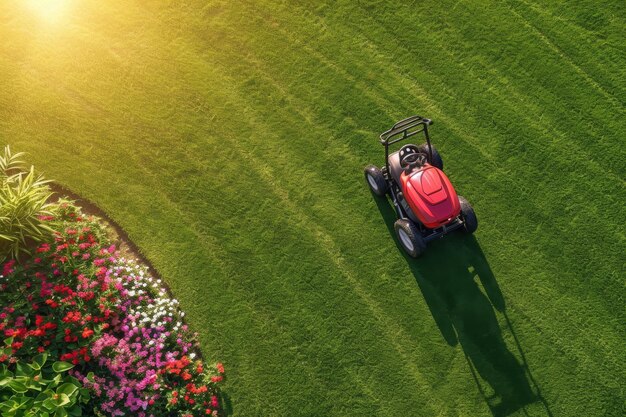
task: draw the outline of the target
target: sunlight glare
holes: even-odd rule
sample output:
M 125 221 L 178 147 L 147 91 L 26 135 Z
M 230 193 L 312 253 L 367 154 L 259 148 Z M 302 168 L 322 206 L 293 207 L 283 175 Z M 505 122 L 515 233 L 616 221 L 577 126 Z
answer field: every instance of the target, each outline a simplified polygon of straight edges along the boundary
M 52 23 L 59 21 L 63 16 L 66 13 L 70 0 L 27 0 L 27 6 L 43 20 Z

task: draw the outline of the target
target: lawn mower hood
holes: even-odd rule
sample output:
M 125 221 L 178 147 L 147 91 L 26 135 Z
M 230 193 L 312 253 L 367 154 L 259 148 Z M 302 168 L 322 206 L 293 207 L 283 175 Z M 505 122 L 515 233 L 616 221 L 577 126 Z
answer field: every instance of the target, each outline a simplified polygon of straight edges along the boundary
M 419 169 L 408 173 L 403 171 L 400 178 L 401 186 L 405 198 L 413 212 L 425 226 L 432 229 L 439 227 L 447 223 L 459 215 L 461 209 L 458 197 L 456 192 L 446 175 L 441 170 L 428 164 Z

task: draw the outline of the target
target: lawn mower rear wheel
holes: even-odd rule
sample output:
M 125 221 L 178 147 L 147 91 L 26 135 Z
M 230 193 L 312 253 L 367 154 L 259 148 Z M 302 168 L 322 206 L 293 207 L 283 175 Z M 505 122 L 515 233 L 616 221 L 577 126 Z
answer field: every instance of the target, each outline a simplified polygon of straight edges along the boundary
M 386 195 L 388 187 L 387 183 L 381 170 L 377 166 L 373 165 L 368 165 L 364 171 L 365 178 L 372 192 L 376 195 L 380 197 L 384 197 Z

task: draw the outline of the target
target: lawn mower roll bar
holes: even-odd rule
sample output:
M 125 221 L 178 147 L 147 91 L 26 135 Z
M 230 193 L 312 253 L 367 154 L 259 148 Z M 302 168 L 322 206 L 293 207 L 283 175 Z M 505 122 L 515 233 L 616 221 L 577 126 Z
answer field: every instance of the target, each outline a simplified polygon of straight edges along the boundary
M 397 122 L 392 128 L 384 132 L 380 136 L 380 141 L 385 147 L 385 159 L 387 172 L 389 172 L 389 164 L 388 160 L 389 156 L 389 146 L 404 140 L 412 136 L 423 132 L 427 142 L 429 155 L 428 154 L 429 161 L 432 161 L 432 148 L 428 131 L 428 126 L 433 124 L 432 120 L 415 115 Z

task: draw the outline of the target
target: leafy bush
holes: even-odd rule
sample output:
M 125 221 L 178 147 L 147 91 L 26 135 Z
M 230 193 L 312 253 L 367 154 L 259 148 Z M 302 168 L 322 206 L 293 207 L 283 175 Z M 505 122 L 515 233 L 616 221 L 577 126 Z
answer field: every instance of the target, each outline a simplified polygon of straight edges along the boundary
M 8 366 L 0 364 L 0 412 L 3 417 L 51 417 L 82 416 L 83 406 L 89 402 L 90 397 L 88 389 L 82 387 L 79 381 L 66 373 L 74 366 L 66 362 L 57 361 L 50 364 L 47 353 L 43 353 L 36 356 L 31 362 L 26 364 L 20 361 L 16 361 Z M 4 355 L 12 351 L 12 337 L 5 341 Z
M 17 258 L 22 253 L 28 253 L 29 247 L 50 237 L 52 230 L 45 220 L 48 216 L 53 215 L 54 206 L 48 202 L 51 192 L 48 186 L 49 181 L 36 174 L 32 166 L 28 170 L 24 168 L 24 164 L 20 159 L 22 153 L 11 154 L 10 147 L 6 146 L 3 153 L 0 157 L 0 262 L 8 257 Z

